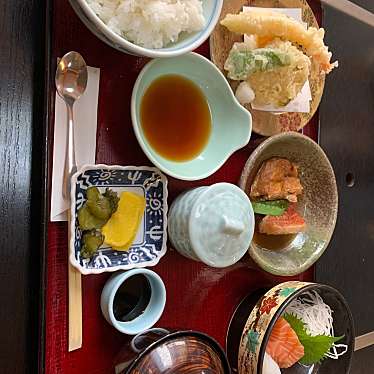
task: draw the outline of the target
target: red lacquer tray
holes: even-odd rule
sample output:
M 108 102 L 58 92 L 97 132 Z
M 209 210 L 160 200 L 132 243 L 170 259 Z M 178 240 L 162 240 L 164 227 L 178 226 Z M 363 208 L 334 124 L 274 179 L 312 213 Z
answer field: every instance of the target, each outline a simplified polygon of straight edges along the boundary
M 99 67 L 101 72 L 98 114 L 97 145 L 96 163 L 125 165 L 151 165 L 139 147 L 132 129 L 130 114 L 130 99 L 133 85 L 139 72 L 148 59 L 126 55 L 111 48 L 92 35 L 80 21 L 66 0 L 54 0 L 52 12 L 51 49 L 49 57 L 50 72 L 55 72 L 57 58 L 71 50 L 79 51 L 90 66 Z M 105 321 L 100 310 L 100 294 L 109 274 L 83 276 L 83 345 L 81 349 L 68 353 L 67 340 L 67 223 L 48 223 L 48 227 L 46 271 L 47 277 L 45 324 L 45 373 L 50 374 L 64 373 L 75 374 L 103 374 L 112 373 L 113 359 L 128 337 L 119 333 Z M 200 330 L 213 336 L 224 348 L 228 323 L 235 308 L 243 297 L 258 287 L 274 284 L 288 279 L 313 280 L 313 268 L 297 277 L 289 278 L 273 277 L 258 269 L 247 256 L 237 265 L 224 269 L 216 269 L 186 259 L 169 247 L 168 252 L 154 269 L 163 279 L 167 289 L 167 302 L 165 311 L 158 325 L 162 327 Z M 190 188 L 222 181 L 237 183 L 245 162 L 261 139 L 253 135 L 250 144 L 233 155 L 219 171 L 209 178 L 198 182 L 186 182 L 169 178 L 169 204 L 181 192 Z M 54 83 L 52 73 L 49 85 L 49 141 L 48 154 L 52 156 L 54 113 Z M 318 112 L 303 132 L 316 140 L 318 136 Z M 317 18 L 320 22 L 321 11 L 318 2 L 311 2 Z M 197 52 L 209 57 L 209 45 L 207 41 Z

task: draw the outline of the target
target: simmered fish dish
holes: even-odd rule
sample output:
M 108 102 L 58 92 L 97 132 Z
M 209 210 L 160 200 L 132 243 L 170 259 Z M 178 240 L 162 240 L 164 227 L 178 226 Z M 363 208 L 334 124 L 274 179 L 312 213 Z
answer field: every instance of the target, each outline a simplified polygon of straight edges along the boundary
M 256 217 L 256 225 L 257 235 L 255 234 L 254 239 L 258 244 L 272 250 L 276 248 L 268 248 L 268 244 L 273 241 L 267 236 L 277 236 L 282 235 L 278 243 L 289 243 L 293 237 L 292 235 L 305 231 L 306 227 L 306 223 L 304 219 L 298 212 L 297 206 L 298 198 L 303 193 L 303 187 L 299 177 L 298 166 L 286 158 L 274 157 L 263 162 L 255 178 L 250 190 L 250 196 Z M 280 240 L 287 235 L 291 237 L 286 240 Z
M 265 200 L 270 200 L 285 199 L 291 202 L 297 202 L 297 196 L 301 194 L 303 189 L 298 176 L 298 169 L 295 164 L 284 158 L 271 158 L 263 163 L 255 178 L 254 182 L 251 187 L 250 196 L 251 198 Z

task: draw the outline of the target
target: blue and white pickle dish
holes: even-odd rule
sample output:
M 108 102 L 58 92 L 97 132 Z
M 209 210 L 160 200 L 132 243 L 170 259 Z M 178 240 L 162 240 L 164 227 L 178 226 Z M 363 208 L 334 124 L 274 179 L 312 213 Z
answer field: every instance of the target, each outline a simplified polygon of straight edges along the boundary
M 213 267 L 226 267 L 234 264 L 242 258 L 247 251 L 253 236 L 255 223 L 253 208 L 249 199 L 245 192 L 235 185 L 228 183 L 217 183 L 210 186 L 199 187 L 188 191 L 182 194 L 172 203 L 169 214 L 168 229 L 170 240 L 174 248 L 185 257 L 202 262 Z
M 152 266 L 156 265 L 166 252 L 167 232 L 167 198 L 168 194 L 166 177 L 156 168 L 152 167 L 122 166 L 111 166 L 100 164 L 96 165 L 85 165 L 72 177 L 71 200 L 71 212 L 72 218 L 70 222 L 70 263 L 83 274 L 95 274 Z M 105 244 L 100 247 L 95 255 L 90 259 L 84 259 L 80 255 L 82 232 L 78 224 L 77 213 L 85 201 L 85 196 L 87 188 L 95 185 L 102 192 L 108 187 L 118 193 L 127 191 L 142 195 L 146 200 L 146 208 L 138 231 L 135 239 L 129 250 L 125 251 L 114 250 Z

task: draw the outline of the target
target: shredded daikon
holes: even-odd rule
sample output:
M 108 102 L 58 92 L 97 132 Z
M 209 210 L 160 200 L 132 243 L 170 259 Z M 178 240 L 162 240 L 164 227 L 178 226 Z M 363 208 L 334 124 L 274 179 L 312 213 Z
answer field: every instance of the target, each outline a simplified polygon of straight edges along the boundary
M 322 335 L 334 336 L 332 309 L 326 304 L 318 293 L 315 290 L 306 292 L 296 299 L 287 307 L 286 312 L 294 315 L 300 319 L 305 323 L 305 327 L 307 331 L 311 336 Z M 333 359 L 337 359 L 348 351 L 348 346 L 344 344 L 334 344 L 330 350 L 325 356 Z

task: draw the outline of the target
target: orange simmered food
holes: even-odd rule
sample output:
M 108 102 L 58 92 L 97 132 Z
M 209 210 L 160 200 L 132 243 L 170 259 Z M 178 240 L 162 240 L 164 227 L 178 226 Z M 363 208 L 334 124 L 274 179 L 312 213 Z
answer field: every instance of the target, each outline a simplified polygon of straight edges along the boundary
M 280 216 L 275 216 L 267 215 L 260 221 L 259 225 L 259 229 L 260 233 L 271 235 L 275 235 L 294 234 L 304 231 L 306 226 L 305 220 L 299 215 L 295 209 L 295 204 L 290 204 L 286 211 Z
M 255 178 L 250 190 L 250 195 L 253 207 L 256 214 L 256 228 L 254 237 L 254 241 L 266 248 L 271 249 L 276 249 L 278 244 L 282 247 L 292 240 L 294 234 L 305 231 L 306 223 L 304 219 L 298 212 L 298 197 L 303 193 L 303 187 L 300 180 L 298 170 L 298 166 L 286 158 L 274 157 L 263 162 Z M 278 239 L 274 236 L 283 236 Z M 273 245 L 275 240 L 277 245 Z
M 301 194 L 303 189 L 299 178 L 298 177 L 298 169 L 295 164 L 284 158 L 278 158 L 274 157 L 264 162 L 261 166 L 251 187 L 250 197 L 256 199 L 270 200 L 285 199 L 291 202 L 297 202 L 297 196 Z

